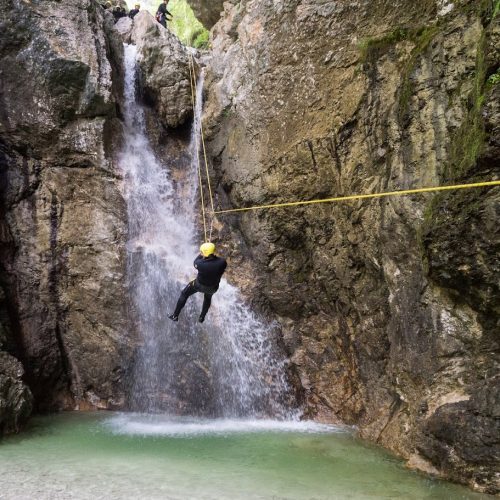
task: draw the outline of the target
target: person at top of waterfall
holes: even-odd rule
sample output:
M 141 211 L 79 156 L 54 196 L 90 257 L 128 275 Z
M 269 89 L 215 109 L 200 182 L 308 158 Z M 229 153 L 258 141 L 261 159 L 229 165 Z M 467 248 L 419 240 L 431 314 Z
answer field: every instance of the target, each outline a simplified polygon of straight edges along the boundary
M 129 11 L 129 17 L 132 19 L 139 13 L 140 9 L 140 4 L 135 4 L 135 7 Z
M 220 281 L 227 267 L 227 263 L 225 259 L 215 254 L 216 249 L 214 243 L 204 243 L 200 248 L 200 255 L 194 260 L 194 266 L 198 271 L 197 278 L 189 283 L 182 291 L 177 303 L 174 313 L 168 316 L 172 321 L 178 321 L 181 312 L 190 296 L 198 292 L 203 293 L 204 297 L 203 305 L 201 313 L 199 317 L 199 322 L 203 323 L 211 305 L 212 296 L 218 291 Z
M 172 17 L 172 15 L 167 9 L 167 5 L 168 7 L 169 0 L 163 0 L 163 1 L 159 6 L 157 10 L 156 17 L 157 21 L 164 27 L 166 28 L 167 26 L 167 21 L 171 21 Z M 170 16 L 170 18 L 167 17 Z
M 127 15 L 124 8 L 123 9 L 119 3 L 114 7 L 112 14 L 114 15 L 115 23 L 121 18 L 126 16 Z

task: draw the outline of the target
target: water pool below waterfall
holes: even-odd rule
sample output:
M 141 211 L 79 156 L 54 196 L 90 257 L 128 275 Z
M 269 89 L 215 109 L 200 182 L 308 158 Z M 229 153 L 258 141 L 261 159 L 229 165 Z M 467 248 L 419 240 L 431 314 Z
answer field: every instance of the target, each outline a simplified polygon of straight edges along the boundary
M 0 445 L 0 500 L 90 499 L 163 499 L 244 500 L 251 499 L 299 500 L 364 499 L 468 499 L 491 498 L 449 483 L 431 479 L 405 468 L 402 462 L 378 448 L 358 440 L 349 429 L 312 423 L 266 421 L 178 419 L 150 415 L 97 413 L 91 414 L 66 413 L 54 416 L 34 418 L 26 432 L 4 439 Z

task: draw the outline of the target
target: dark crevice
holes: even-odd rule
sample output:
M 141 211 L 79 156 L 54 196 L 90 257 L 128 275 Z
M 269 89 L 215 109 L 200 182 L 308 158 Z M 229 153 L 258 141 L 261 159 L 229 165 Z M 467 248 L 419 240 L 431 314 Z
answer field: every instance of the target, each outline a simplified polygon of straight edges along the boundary
M 310 151 L 312 160 L 313 167 L 316 171 L 318 167 L 317 165 L 316 158 L 315 158 L 313 146 L 311 141 L 307 141 L 307 144 Z
M 69 394 L 71 392 L 72 368 L 64 342 L 62 325 L 63 323 L 63 312 L 60 305 L 59 288 L 59 280 L 62 270 L 62 263 L 58 248 L 58 236 L 59 222 L 63 212 L 63 204 L 59 204 L 56 193 L 52 192 L 50 214 L 50 257 L 49 282 L 48 287 L 52 304 L 56 313 L 54 333 L 57 341 L 64 380 L 63 385 L 67 387 Z

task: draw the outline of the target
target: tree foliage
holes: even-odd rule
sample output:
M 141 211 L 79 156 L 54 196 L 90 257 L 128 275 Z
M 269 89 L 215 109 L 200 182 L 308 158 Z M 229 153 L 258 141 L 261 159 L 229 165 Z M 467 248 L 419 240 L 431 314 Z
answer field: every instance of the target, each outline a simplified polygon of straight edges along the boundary
M 169 29 L 178 36 L 183 43 L 198 48 L 206 48 L 208 45 L 208 32 L 195 16 L 191 8 L 186 0 L 170 0 L 168 10 L 172 13 L 173 17 L 172 21 L 168 25 Z M 154 16 L 160 4 L 162 0 L 139 0 L 142 10 L 147 10 Z M 128 0 L 129 7 L 133 7 L 134 1 Z

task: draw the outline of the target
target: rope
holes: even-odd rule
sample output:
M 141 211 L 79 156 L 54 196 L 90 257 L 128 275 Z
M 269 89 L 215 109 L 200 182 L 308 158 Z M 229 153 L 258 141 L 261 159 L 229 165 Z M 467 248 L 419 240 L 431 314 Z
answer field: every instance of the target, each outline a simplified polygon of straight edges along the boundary
M 344 196 L 331 198 L 310 200 L 311 201 L 302 201 L 282 203 L 254 206 L 243 208 L 221 210 L 213 212 L 216 215 L 265 209 L 269 209 L 302 206 L 315 204 L 341 202 L 353 200 L 369 199 L 396 196 L 409 195 L 421 193 L 466 189 L 500 185 L 500 181 L 488 181 L 475 183 L 454 185 L 446 186 L 428 187 L 416 189 L 366 194 Z
M 200 133 L 201 137 L 210 202 L 211 209 L 210 216 L 211 218 L 209 239 L 207 239 L 207 226 L 203 187 L 199 154 L 199 149 L 198 134 L 195 134 L 195 141 L 197 161 L 197 167 L 201 202 L 205 241 L 210 241 L 212 237 L 213 221 L 214 215 L 218 215 L 268 209 L 303 206 L 325 203 L 335 203 L 348 201 L 370 199 L 395 196 L 412 195 L 414 194 L 467 189 L 500 186 L 500 181 L 489 181 L 473 183 L 444 186 L 427 187 L 415 189 L 344 196 L 323 199 L 319 199 L 262 205 L 240 208 L 221 210 L 215 211 L 213 194 L 209 175 L 208 162 L 205 144 L 203 126 L 200 118 Z M 197 88 L 194 59 L 192 54 L 189 55 L 189 66 L 192 102 L 194 113 L 196 108 L 196 100 Z
M 195 143 L 197 166 L 200 194 L 201 202 L 204 233 L 205 242 L 208 242 L 207 235 L 206 213 L 205 208 L 204 198 L 203 191 L 203 185 L 201 175 L 201 169 L 199 156 L 199 152 L 198 135 L 195 130 Z M 190 83 L 191 89 L 191 95 L 192 101 L 193 113 L 195 113 L 196 105 L 195 91 L 196 87 L 195 77 L 194 70 L 194 66 L 191 54 L 191 58 L 189 62 Z
M 202 148 L 204 157 L 205 168 L 207 180 L 209 191 L 210 200 L 212 215 L 215 211 L 214 204 L 213 198 L 214 199 L 211 185 L 208 166 L 208 162 L 205 144 L 204 136 L 203 123 L 200 118 L 200 132 L 202 144 Z M 190 54 L 191 62 L 194 72 L 194 61 L 193 56 L 194 55 Z M 194 79 L 194 85 L 195 93 L 197 96 L 197 86 L 196 79 Z

